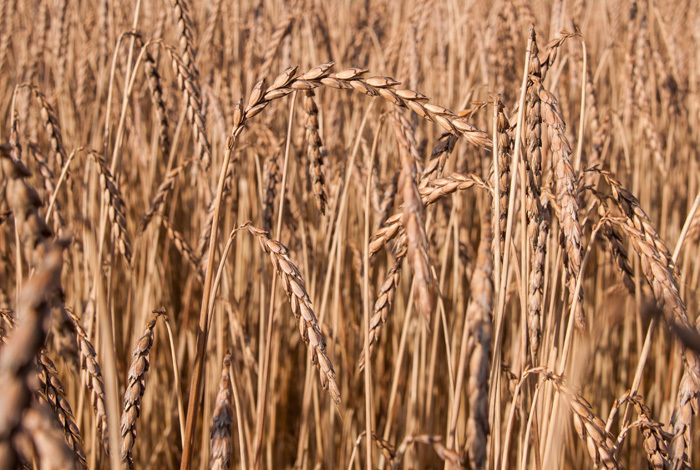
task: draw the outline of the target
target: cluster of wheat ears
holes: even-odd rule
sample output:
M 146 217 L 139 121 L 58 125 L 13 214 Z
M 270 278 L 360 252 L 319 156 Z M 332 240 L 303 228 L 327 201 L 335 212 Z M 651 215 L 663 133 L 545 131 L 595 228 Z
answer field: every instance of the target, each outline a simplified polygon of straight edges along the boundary
M 407 468 L 484 469 L 687 469 L 700 462 L 698 422 L 700 390 L 700 131 L 700 3 L 696 0 L 444 0 L 189 0 L 0 0 L 0 241 L 0 468 L 333 469 Z

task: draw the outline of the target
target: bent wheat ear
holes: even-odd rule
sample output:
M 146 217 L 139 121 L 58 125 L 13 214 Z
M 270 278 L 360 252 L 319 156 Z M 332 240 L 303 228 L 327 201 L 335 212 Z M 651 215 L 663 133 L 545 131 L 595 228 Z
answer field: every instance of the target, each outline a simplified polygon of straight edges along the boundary
M 90 393 L 90 398 L 94 413 L 99 438 L 106 453 L 109 454 L 109 444 L 106 401 L 101 368 L 97 359 L 97 355 L 95 350 L 79 320 L 69 309 L 68 313 L 74 324 L 77 335 L 81 369 L 85 370 L 85 383 Z
M 297 322 L 301 336 L 308 348 L 313 362 L 319 370 L 322 387 L 329 392 L 334 401 L 338 404 L 340 403 L 340 393 L 333 366 L 325 351 L 326 343 L 322 334 L 305 288 L 305 284 L 300 272 L 290 259 L 288 249 L 279 242 L 268 238 L 266 231 L 256 228 L 251 225 L 244 226 L 250 233 L 258 238 L 261 248 L 268 254 L 276 271 L 282 280 L 284 288 L 288 296 L 291 308 Z
M 45 351 L 40 351 L 36 359 L 36 364 L 38 368 L 38 376 L 40 385 L 39 390 L 41 396 L 51 408 L 62 427 L 63 432 L 66 442 L 75 455 L 77 468 L 82 469 L 87 469 L 87 464 L 80 431 L 75 423 L 72 409 L 65 396 L 64 388 L 58 376 L 58 373 L 52 360 L 47 356 Z

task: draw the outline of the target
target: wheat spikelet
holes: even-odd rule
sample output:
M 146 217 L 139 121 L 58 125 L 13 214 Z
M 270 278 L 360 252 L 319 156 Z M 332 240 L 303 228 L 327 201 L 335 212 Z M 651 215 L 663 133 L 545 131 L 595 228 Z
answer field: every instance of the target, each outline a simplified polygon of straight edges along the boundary
M 192 127 L 194 140 L 198 156 L 204 168 L 208 169 L 211 163 L 211 147 L 206 134 L 206 121 L 202 106 L 200 89 L 197 83 L 198 74 L 193 62 L 191 46 L 185 45 L 182 58 L 170 46 L 164 45 L 164 47 L 169 54 L 172 62 L 172 67 L 178 78 L 178 83 L 183 94 L 183 102 L 187 109 L 187 116 Z M 172 0 L 176 12 L 182 13 L 178 18 L 178 29 L 187 24 L 183 19 L 188 17 L 182 8 L 183 4 L 182 0 Z M 188 36 L 189 28 L 183 28 L 181 32 L 181 45 L 191 43 L 191 39 L 185 40 Z
M 534 85 L 541 101 L 543 121 L 547 125 L 551 148 L 554 154 L 554 178 L 556 182 L 556 190 L 557 200 L 562 209 L 557 212 L 564 240 L 568 277 L 568 285 L 570 304 L 576 304 L 574 314 L 577 327 L 584 328 L 586 324 L 586 319 L 582 303 L 583 289 L 579 290 L 579 299 L 574 299 L 576 281 L 580 274 L 583 251 L 581 237 L 581 229 L 578 214 L 578 201 L 576 193 L 576 177 L 570 161 L 571 148 L 565 134 L 565 124 L 556 98 L 542 86 L 540 81 L 533 77 Z
M 631 402 L 639 416 L 639 425 L 644 439 L 642 444 L 648 462 L 649 470 L 669 470 L 669 466 L 666 439 L 666 433 L 662 430 L 662 425 L 651 418 L 651 412 L 648 406 L 642 402 L 642 397 L 638 395 L 632 396 L 627 392 L 616 404 L 617 408 L 623 403 L 627 401 Z
M 474 174 L 464 175 L 460 173 L 453 173 L 447 176 L 424 181 L 419 190 L 421 197 L 422 203 L 426 206 L 433 204 L 445 197 L 457 191 L 469 189 L 475 186 L 491 191 L 491 186 L 480 177 Z M 372 236 L 370 240 L 369 251 L 370 257 L 375 256 L 381 248 L 387 244 L 399 234 L 403 232 L 403 225 L 402 220 L 403 214 L 399 212 L 386 219 L 382 227 L 377 230 Z
M 150 352 L 153 342 L 155 325 L 159 316 L 164 314 L 164 310 L 154 310 L 153 315 L 146 325 L 144 334 L 137 343 L 133 351 L 134 358 L 129 369 L 126 390 L 124 396 L 124 405 L 121 420 L 121 458 L 129 468 L 133 468 L 133 460 L 132 453 L 136 437 L 136 422 L 139 416 L 141 407 L 141 401 L 145 392 L 146 376 L 150 362 Z
M 196 255 L 194 250 L 186 239 L 182 233 L 173 228 L 169 221 L 166 217 L 162 217 L 162 222 L 166 230 L 167 235 L 170 240 L 172 240 L 173 244 L 178 252 L 185 258 L 192 268 L 200 281 L 203 282 L 203 274 L 200 269 L 200 260 Z
M 264 192 L 262 218 L 263 228 L 267 230 L 271 230 L 273 226 L 273 219 L 274 203 L 277 193 L 277 188 L 281 181 L 282 177 L 279 166 L 279 162 L 281 154 L 280 147 L 276 151 L 271 153 L 270 157 L 266 159 L 264 171 Z
M 598 416 L 593 413 L 591 404 L 565 383 L 563 377 L 552 373 L 545 373 L 546 378 L 552 381 L 557 389 L 564 397 L 572 414 L 573 425 L 579 436 L 584 442 L 588 452 L 595 465 L 608 469 L 625 469 L 615 456 L 616 450 L 612 435 L 606 431 L 605 424 Z
M 60 169 L 64 166 L 67 156 L 63 143 L 62 131 L 53 109 L 39 89 L 34 86 L 29 86 L 40 106 L 40 112 L 44 128 L 50 143 L 50 147 L 54 155 L 54 160 L 57 168 Z M 67 177 L 71 174 L 69 173 Z
M 406 136 L 406 126 L 401 124 L 401 119 L 397 116 L 395 120 L 395 131 L 400 153 L 402 169 L 399 185 L 403 201 L 402 223 L 407 235 L 407 259 L 414 277 L 414 303 L 428 325 L 430 325 L 433 311 L 435 307 L 437 286 L 430 270 L 431 263 L 428 250 L 428 242 L 424 224 L 425 208 L 420 197 L 416 180 L 417 170 L 414 158 L 410 155 L 409 140 Z
M 327 152 L 320 135 L 318 117 L 318 109 L 314 100 L 314 93 L 311 89 L 304 93 L 304 108 L 306 115 L 306 126 L 307 157 L 309 161 L 309 169 L 312 181 L 312 187 L 315 197 L 317 206 L 320 212 L 325 215 L 327 201 L 327 197 L 325 187 L 325 179 L 323 171 L 323 167 Z
M 131 242 L 127 232 L 124 200 L 115 182 L 114 178 L 102 156 L 93 151 L 88 151 L 89 156 L 93 159 L 96 164 L 99 175 L 100 185 L 104 196 L 108 203 L 108 219 L 112 225 L 112 229 L 116 237 L 117 249 L 124 258 L 128 266 L 131 266 L 132 258 Z
M 164 203 L 167 197 L 174 189 L 177 176 L 182 172 L 189 163 L 188 160 L 181 165 L 171 170 L 157 189 L 155 194 L 152 198 L 149 207 L 139 223 L 138 232 L 140 234 L 144 232 L 157 212 Z
M 385 280 L 382 284 L 374 304 L 373 311 L 369 324 L 369 344 L 368 346 L 370 358 L 372 357 L 375 345 L 379 340 L 381 336 L 383 326 L 386 322 L 388 314 L 392 307 L 396 290 L 399 284 L 402 264 L 407 252 L 406 236 L 402 236 L 398 244 L 399 251 L 396 255 L 394 263 L 388 271 Z M 359 362 L 359 369 L 363 370 L 366 359 L 364 355 L 364 347 Z
M 87 469 L 87 465 L 80 431 L 74 421 L 72 409 L 65 396 L 64 388 L 58 376 L 58 373 L 52 360 L 47 356 L 45 351 L 40 351 L 36 359 L 36 364 L 38 368 L 39 388 L 39 392 L 43 398 L 53 411 L 62 427 L 63 432 L 66 442 L 73 451 L 76 458 L 77 469 Z
M 497 105 L 498 110 L 497 121 L 498 149 L 498 175 L 495 175 L 499 180 L 500 197 L 498 202 L 499 206 L 499 220 L 497 226 L 499 235 L 496 242 L 500 244 L 501 259 L 505 249 L 506 228 L 508 213 L 508 202 L 510 190 L 510 164 L 512 148 L 512 141 L 510 135 L 510 124 L 504 112 L 504 105 L 499 99 Z M 528 139 L 530 136 L 533 129 L 528 129 Z M 528 124 L 530 124 L 530 118 L 528 118 Z
M 68 309 L 68 313 L 73 322 L 77 335 L 81 369 L 85 370 L 85 384 L 90 393 L 90 399 L 95 415 L 96 425 L 100 441 L 106 453 L 109 454 L 109 445 L 106 401 L 101 368 L 98 362 L 96 352 L 77 316 L 76 316 Z
M 231 403 L 232 395 L 232 389 L 229 371 L 231 357 L 228 351 L 223 361 L 219 390 L 216 399 L 211 430 L 211 449 L 209 466 L 210 470 L 221 470 L 230 468 L 231 440 L 231 428 L 233 420 L 233 411 Z
M 159 74 L 156 61 L 150 53 L 146 50 L 144 56 L 144 72 L 146 75 L 152 103 L 154 107 L 155 119 L 158 126 L 159 144 L 162 157 L 167 158 L 170 153 L 171 142 L 168 132 L 168 121 L 167 112 L 164 100 L 160 74 Z

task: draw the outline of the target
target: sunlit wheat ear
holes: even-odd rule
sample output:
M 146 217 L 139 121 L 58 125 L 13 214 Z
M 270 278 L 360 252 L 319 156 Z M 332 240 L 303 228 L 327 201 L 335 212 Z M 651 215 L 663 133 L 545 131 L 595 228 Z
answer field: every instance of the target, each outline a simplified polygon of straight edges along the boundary
M 549 213 L 544 206 L 541 199 L 542 175 L 542 146 L 541 142 L 542 130 L 542 106 L 537 87 L 537 81 L 541 79 L 541 68 L 538 56 L 538 49 L 534 27 L 530 27 L 529 36 L 532 42 L 530 56 L 530 64 L 528 86 L 526 92 L 526 108 L 527 138 L 526 142 L 527 214 L 528 225 L 527 230 L 531 253 L 528 280 L 528 322 L 527 320 L 530 350 L 533 360 L 537 358 L 541 334 L 545 262 L 549 227 Z M 501 119 L 499 113 L 499 125 Z
M 291 308 L 297 322 L 301 336 L 308 348 L 313 362 L 318 367 L 322 387 L 329 392 L 335 402 L 340 404 L 340 391 L 336 379 L 335 371 L 331 362 L 326 353 L 326 342 L 321 332 L 308 295 L 305 288 L 305 284 L 300 272 L 290 260 L 287 248 L 279 242 L 268 238 L 266 231 L 254 227 L 248 224 L 244 227 L 259 240 L 261 248 L 268 254 L 275 269 L 282 280 L 283 286 L 288 296 Z
M 548 372 L 545 377 L 554 383 L 555 388 L 562 394 L 572 414 L 572 418 L 575 430 L 584 443 L 589 454 L 595 465 L 608 469 L 624 470 L 624 466 L 617 460 L 615 442 L 612 435 L 606 431 L 605 423 L 593 412 L 591 404 L 567 384 L 562 376 Z
M 557 213 L 562 231 L 566 266 L 568 274 L 569 303 L 576 306 L 574 310 L 575 321 L 578 328 L 584 328 L 586 324 L 586 319 L 582 303 L 583 299 L 583 289 L 579 290 L 578 298 L 574 298 L 577 280 L 580 274 L 583 254 L 581 226 L 578 213 L 579 209 L 576 185 L 576 177 L 571 162 L 571 147 L 565 133 L 566 128 L 558 101 L 553 94 L 546 90 L 535 77 L 534 86 L 542 106 L 542 121 L 547 125 L 550 144 L 554 157 L 554 178 L 556 185 L 557 201 L 561 208 Z

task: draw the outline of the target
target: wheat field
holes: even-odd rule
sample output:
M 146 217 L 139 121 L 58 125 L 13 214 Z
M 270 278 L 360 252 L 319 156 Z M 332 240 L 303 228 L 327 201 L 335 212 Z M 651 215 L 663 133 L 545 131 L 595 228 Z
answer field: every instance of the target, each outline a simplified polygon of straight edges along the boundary
M 0 470 L 9 469 L 537 469 L 688 469 L 699 464 L 700 345 L 700 2 L 693 0 L 405 0 L 164 0 L 0 0 L 0 327 Z

